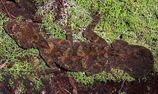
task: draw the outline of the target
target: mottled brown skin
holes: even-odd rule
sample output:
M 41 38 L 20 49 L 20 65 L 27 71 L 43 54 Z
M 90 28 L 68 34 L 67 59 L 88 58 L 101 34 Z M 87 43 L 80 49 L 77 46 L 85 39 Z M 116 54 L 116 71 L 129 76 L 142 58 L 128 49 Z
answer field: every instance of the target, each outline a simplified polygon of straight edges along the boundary
M 111 65 L 114 68 L 119 68 L 123 70 L 124 70 L 130 74 L 134 77 L 141 77 L 153 71 L 153 65 L 154 61 L 153 56 L 149 49 L 146 48 L 142 46 L 135 45 L 131 45 L 126 42 L 122 40 L 115 40 L 111 45 L 111 47 L 109 51 L 108 50 L 109 56 L 109 60 L 111 63 L 110 67 Z
M 41 56 L 47 64 L 51 67 L 55 69 L 57 69 L 56 66 L 57 65 L 67 70 L 76 71 L 86 71 L 95 74 L 98 70 L 103 71 L 103 67 L 100 66 L 105 66 L 107 58 L 105 51 L 103 53 L 104 48 L 105 47 L 101 45 L 97 45 L 93 43 L 79 42 L 75 42 L 72 44 L 69 40 L 53 39 L 47 39 L 47 40 L 43 38 L 37 25 L 29 21 L 25 21 L 17 22 L 14 20 L 13 21 L 7 22 L 6 26 L 5 24 L 5 29 L 8 34 L 16 41 L 19 46 L 25 49 L 30 48 L 38 48 Z M 103 59 L 105 55 L 106 59 Z M 99 46 L 97 47 L 94 46 Z
M 51 40 L 48 40 L 50 48 L 51 49 L 42 49 L 40 50 L 40 54 L 45 60 L 48 64 L 48 65 L 52 65 L 54 63 L 63 68 L 67 70 L 74 71 L 84 71 L 91 74 L 91 73 L 94 74 L 100 71 L 100 72 L 104 70 L 104 67 L 102 66 L 105 66 L 107 61 L 107 56 L 105 51 L 103 52 L 104 47 L 95 47 L 93 44 L 84 42 L 80 43 L 81 42 L 74 42 L 72 46 L 71 43 L 69 40 L 49 39 Z
M 108 71 L 112 68 L 116 68 L 124 70 L 129 73 L 134 77 L 140 77 L 152 71 L 153 67 L 153 57 L 150 51 L 146 48 L 141 46 L 135 45 L 130 45 L 126 42 L 122 40 L 117 40 L 115 41 L 110 45 L 103 41 L 103 39 L 99 37 L 94 33 L 87 33 L 88 38 L 87 39 L 93 36 L 95 40 L 94 41 L 90 40 L 92 42 L 73 42 L 73 44 L 70 40 L 52 39 L 46 39 L 42 36 L 40 32 L 41 32 L 36 24 L 27 20 L 25 21 L 16 22 L 15 20 L 6 23 L 4 27 L 5 27 L 6 32 L 16 41 L 19 46 L 25 49 L 30 48 L 36 48 L 40 51 L 40 55 L 44 60 L 52 69 L 56 70 L 60 70 L 60 68 L 62 68 L 69 71 L 82 71 L 87 73 L 88 74 L 95 74 L 102 71 Z
M 21 47 L 25 49 L 28 48 L 36 48 L 44 46 L 44 47 L 48 47 L 48 45 L 46 41 L 41 34 L 39 29 L 38 25 L 33 23 L 31 20 L 23 21 L 19 22 L 15 20 L 11 20 L 13 21 L 8 22 L 6 26 L 4 27 L 6 31 L 12 38 L 16 40 L 17 44 Z M 40 45 L 39 43 L 40 41 Z

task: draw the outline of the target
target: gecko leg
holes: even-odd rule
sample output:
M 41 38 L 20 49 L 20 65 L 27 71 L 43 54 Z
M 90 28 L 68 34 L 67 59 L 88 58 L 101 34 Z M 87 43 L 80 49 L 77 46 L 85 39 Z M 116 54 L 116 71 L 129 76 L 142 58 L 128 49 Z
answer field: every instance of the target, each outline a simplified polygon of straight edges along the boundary
M 72 43 L 73 43 L 72 30 L 70 24 L 71 26 L 71 21 L 69 16 L 68 18 L 67 21 L 68 19 L 66 26 L 64 28 L 66 32 L 66 39 L 70 41 Z
M 91 42 L 97 44 L 102 44 L 103 45 L 108 46 L 108 44 L 104 39 L 99 36 L 94 32 L 93 32 L 98 23 L 99 23 L 101 15 L 97 12 L 94 12 L 92 10 L 90 16 L 92 17 L 92 21 L 91 22 L 86 28 L 83 32 L 84 37 L 87 39 Z

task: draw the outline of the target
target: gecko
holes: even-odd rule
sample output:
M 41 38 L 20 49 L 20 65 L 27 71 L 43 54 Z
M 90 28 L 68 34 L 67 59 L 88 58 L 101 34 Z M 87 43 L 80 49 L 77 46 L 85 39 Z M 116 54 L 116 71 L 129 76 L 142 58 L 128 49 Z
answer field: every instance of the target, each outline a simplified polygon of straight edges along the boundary
M 39 50 L 39 53 L 41 57 L 46 63 L 48 66 L 54 70 L 58 70 L 59 72 L 62 68 L 63 69 L 67 71 L 80 72 L 84 72 L 88 75 L 92 75 L 104 71 L 108 72 L 112 68 L 117 68 L 123 70 L 128 73 L 134 77 L 140 77 L 145 75 L 153 70 L 153 61 L 154 63 L 152 52 L 151 54 L 150 50 L 142 46 L 136 45 L 132 45 L 125 41 L 121 40 L 115 40 L 110 44 L 107 43 L 104 39 L 97 35 L 94 31 L 94 29 L 98 23 L 100 18 L 100 16 L 97 12 L 93 12 L 91 15 L 92 19 L 91 23 L 89 24 L 83 32 L 83 36 L 90 42 L 73 42 L 71 38 L 66 39 L 48 38 L 49 39 L 44 38 L 41 30 L 37 24 L 29 20 L 15 21 L 17 20 L 11 20 L 5 23 L 4 28 L 6 32 L 10 37 L 14 39 L 19 46 L 24 49 L 35 48 Z M 69 30 L 69 26 L 66 27 L 68 30 L 65 32 L 71 32 L 71 30 Z
M 154 61 L 153 56 L 150 50 L 142 46 L 129 44 L 129 43 L 123 40 L 115 40 L 110 44 L 108 43 L 102 38 L 95 33 L 94 30 L 97 24 L 99 23 L 101 16 L 97 11 L 92 11 L 91 10 L 90 15 L 92 19 L 91 23 L 82 31 L 83 35 L 88 41 L 81 42 L 79 41 L 73 41 L 71 28 L 69 24 L 63 27 L 63 28 L 66 32 L 67 38 L 65 39 L 47 38 L 45 38 L 46 35 L 36 22 L 34 22 L 32 18 L 33 15 L 29 17 L 25 16 L 29 14 L 28 13 L 22 11 L 22 13 L 17 15 L 20 15 L 25 18 L 20 21 L 14 20 L 16 19 L 11 19 L 4 24 L 4 28 L 6 32 L 21 48 L 26 49 L 33 48 L 38 49 L 39 53 L 40 56 L 51 69 L 55 71 L 60 71 L 63 69 L 67 71 L 81 72 L 85 72 L 87 75 L 91 75 L 96 74 L 103 71 L 108 72 L 113 68 L 117 68 L 123 70 L 128 73 L 134 77 L 140 77 L 145 75 L 153 71 L 153 65 Z M 15 1 L 18 5 L 12 9 L 16 11 L 21 9 L 21 7 L 19 8 L 23 3 L 22 3 Z M 60 15 L 64 10 L 60 10 L 61 3 L 57 3 L 58 9 L 59 9 L 57 14 Z M 5 2 L 2 4 L 11 4 L 14 2 Z M 31 9 L 33 7 L 31 7 L 26 6 L 22 8 Z M 8 13 L 12 13 L 9 10 Z M 62 0 L 59 2 L 63 2 Z M 8 11 L 3 11 L 6 12 Z M 14 17 L 13 13 L 12 14 Z

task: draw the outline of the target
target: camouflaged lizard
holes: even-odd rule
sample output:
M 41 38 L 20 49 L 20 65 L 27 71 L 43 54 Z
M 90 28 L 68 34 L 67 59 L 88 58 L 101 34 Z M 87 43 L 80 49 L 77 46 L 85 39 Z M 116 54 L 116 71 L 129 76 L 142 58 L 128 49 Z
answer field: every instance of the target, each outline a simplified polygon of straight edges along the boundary
M 72 42 L 72 40 L 67 39 L 67 40 L 48 38 L 50 39 L 45 39 L 42 34 L 37 24 L 34 23 L 28 20 L 24 20 L 19 22 L 12 20 L 7 22 L 4 27 L 7 33 L 16 41 L 19 46 L 25 49 L 32 48 L 36 48 L 39 50 L 41 58 L 46 62 L 48 66 L 55 70 L 59 70 L 59 72 L 61 68 L 66 70 L 69 71 L 80 71 L 85 72 L 88 74 L 95 74 L 104 71 L 108 71 L 112 68 L 118 68 L 123 70 L 127 72 L 133 76 L 134 77 L 139 77 L 144 75 L 152 71 L 153 67 L 153 57 L 151 51 L 146 48 L 141 46 L 135 45 L 131 45 L 126 42 L 122 40 L 116 40 L 111 44 L 109 45 L 104 39 L 100 37 L 95 33 L 93 31 L 96 25 L 98 24 L 100 17 L 99 15 L 95 14 L 96 15 L 92 15 L 93 20 L 92 21 L 83 32 L 83 35 L 91 42 Z
M 83 32 L 84 37 L 88 40 L 90 41 L 88 42 L 74 42 L 72 39 L 72 31 L 69 25 L 69 24 L 63 27 L 66 32 L 67 36 L 66 40 L 51 38 L 46 39 L 44 36 L 46 35 L 46 34 L 40 31 L 38 24 L 35 23 L 25 17 L 25 12 L 22 11 L 21 15 L 27 19 L 25 20 L 20 21 L 12 20 L 8 21 L 4 26 L 6 32 L 16 41 L 18 45 L 24 49 L 34 48 L 38 49 L 41 57 L 47 64 L 50 67 L 55 71 L 59 71 L 62 69 L 69 71 L 80 71 L 85 72 L 88 74 L 95 74 L 104 71 L 110 71 L 111 68 L 116 68 L 121 69 L 130 74 L 134 77 L 140 77 L 152 71 L 153 71 L 153 58 L 152 54 L 149 49 L 146 48 L 141 46 L 128 44 L 126 41 L 120 40 L 116 40 L 110 44 L 107 43 L 104 39 L 100 37 L 95 33 L 93 31 L 96 26 L 100 20 L 100 14 L 97 12 L 91 12 L 92 21 L 86 28 Z M 59 15 L 64 11 L 59 8 L 60 3 L 57 3 L 58 9 L 59 9 L 57 14 Z M 12 10 L 16 11 L 18 7 Z

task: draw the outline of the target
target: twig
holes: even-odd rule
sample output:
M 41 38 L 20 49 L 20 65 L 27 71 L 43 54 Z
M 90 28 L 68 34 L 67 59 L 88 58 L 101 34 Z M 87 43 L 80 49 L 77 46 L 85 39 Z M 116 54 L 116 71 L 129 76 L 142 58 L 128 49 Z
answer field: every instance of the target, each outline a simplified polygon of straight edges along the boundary
M 73 78 L 71 77 L 69 77 L 69 81 L 71 85 L 73 88 L 73 94 L 78 94 L 76 84 L 75 86 L 75 82 Z
M 119 94 L 121 92 L 124 86 L 125 82 L 125 81 L 124 79 L 121 85 L 121 87 L 118 92 Z
M 2 5 L 3 5 L 6 12 L 9 17 L 10 18 L 14 18 L 15 20 L 16 17 L 9 13 L 8 9 L 7 9 L 2 0 L 1 1 Z
M 0 69 L 4 68 L 8 62 L 6 62 L 0 65 Z

